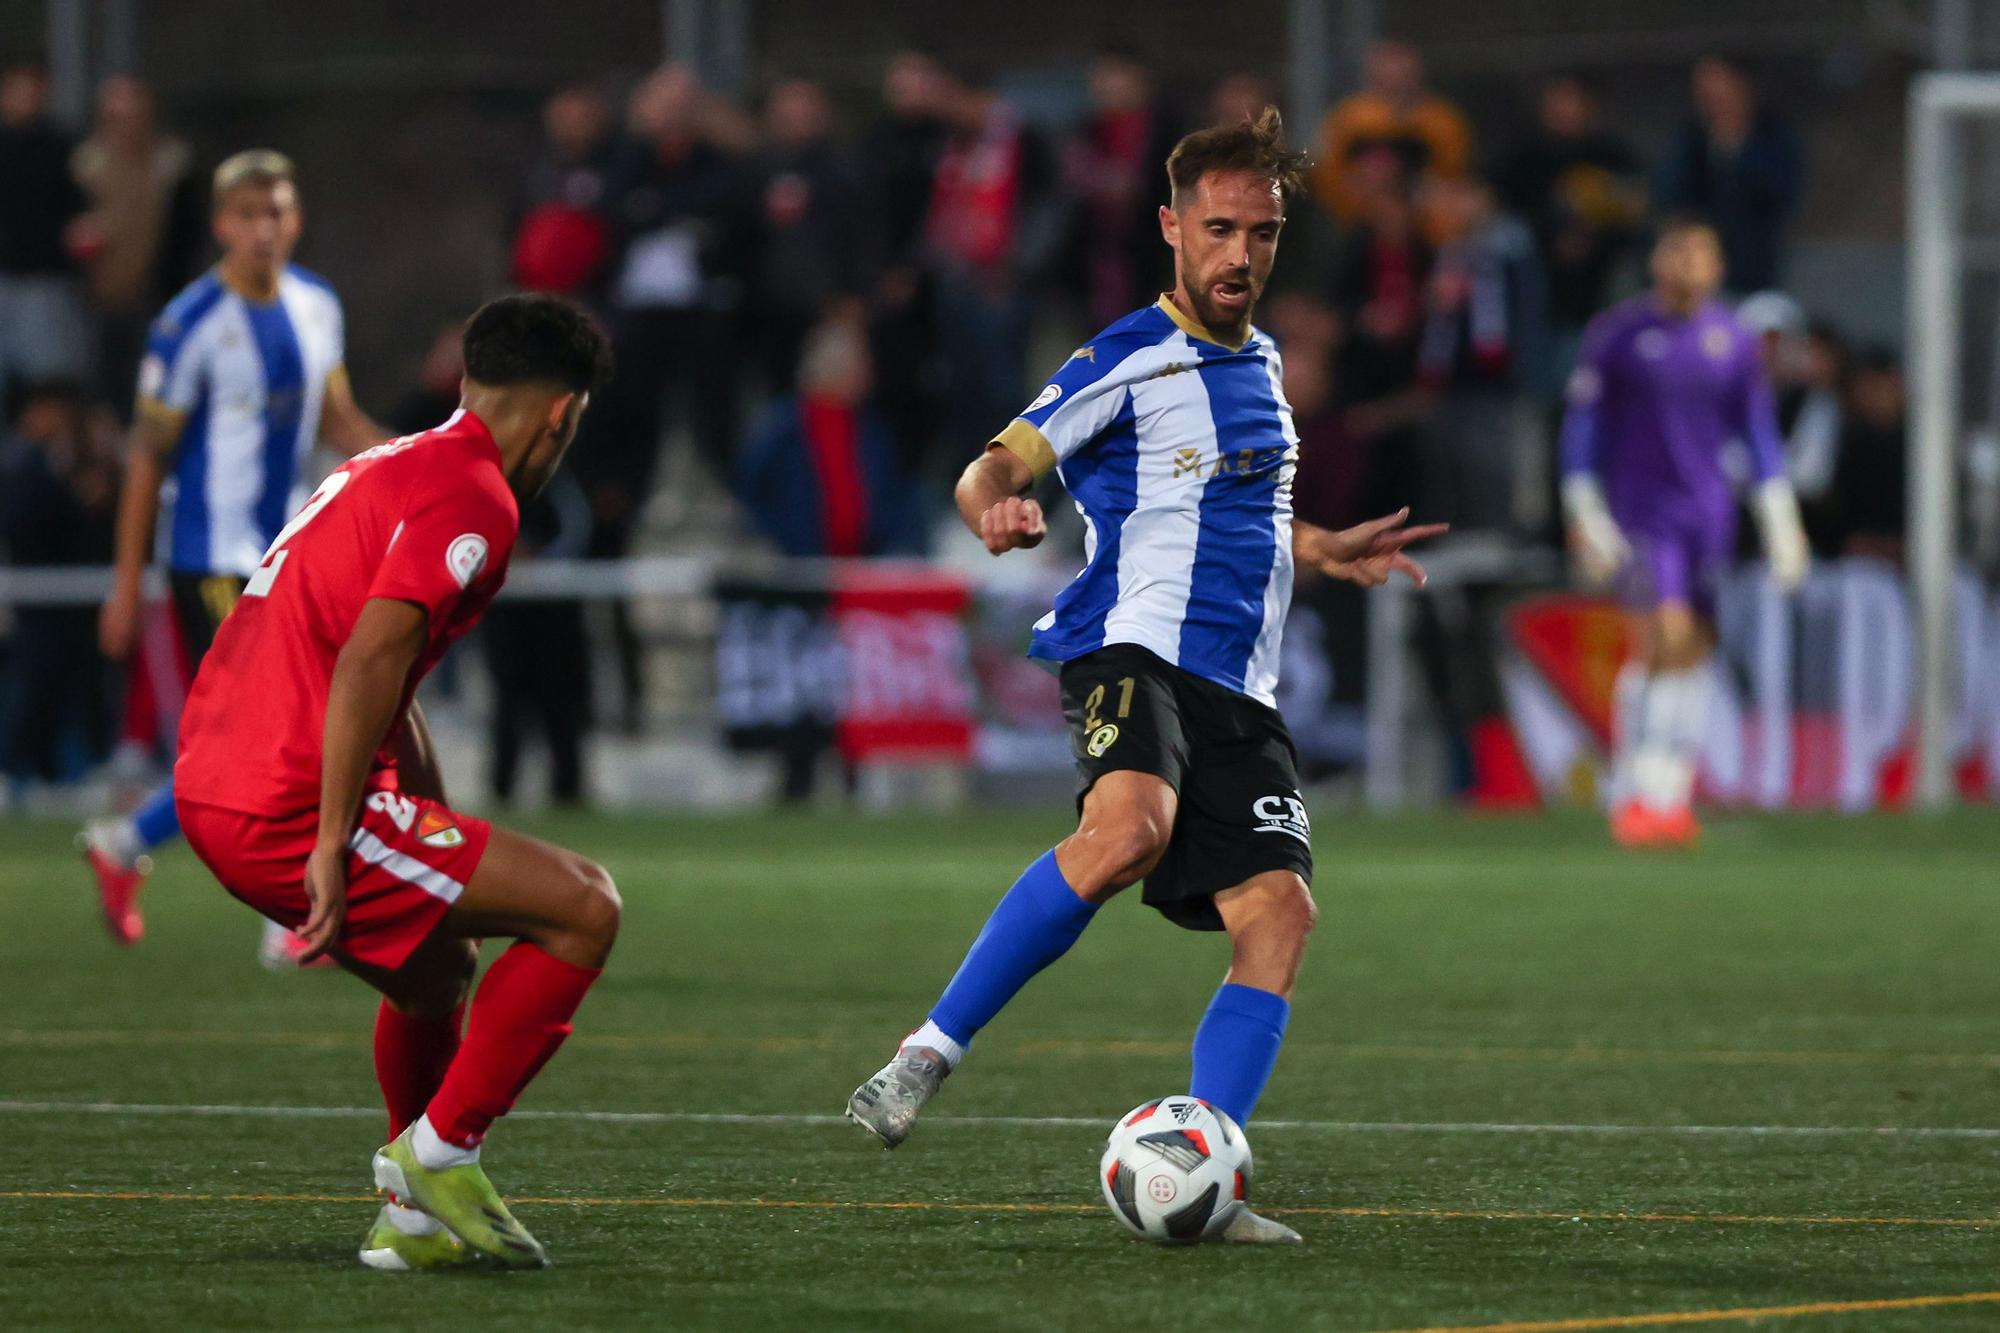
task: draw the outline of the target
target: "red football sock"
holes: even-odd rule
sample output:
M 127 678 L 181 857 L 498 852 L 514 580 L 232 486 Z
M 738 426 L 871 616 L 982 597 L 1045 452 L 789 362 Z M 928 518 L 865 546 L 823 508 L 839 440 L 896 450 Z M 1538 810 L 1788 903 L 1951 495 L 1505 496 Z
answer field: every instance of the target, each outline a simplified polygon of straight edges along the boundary
M 374 1036 L 375 1069 L 389 1117 L 389 1140 L 393 1140 L 423 1113 L 440 1085 L 459 1048 L 466 1006 L 461 1002 L 446 1019 L 424 1018 L 397 1010 L 385 999 L 379 1007 Z
M 601 971 L 565 963 L 524 940 L 506 950 L 487 972 L 473 1000 L 467 1037 L 426 1110 L 432 1127 L 444 1141 L 468 1148 L 479 1144 L 493 1120 L 505 1114 L 571 1031 L 571 1018 Z

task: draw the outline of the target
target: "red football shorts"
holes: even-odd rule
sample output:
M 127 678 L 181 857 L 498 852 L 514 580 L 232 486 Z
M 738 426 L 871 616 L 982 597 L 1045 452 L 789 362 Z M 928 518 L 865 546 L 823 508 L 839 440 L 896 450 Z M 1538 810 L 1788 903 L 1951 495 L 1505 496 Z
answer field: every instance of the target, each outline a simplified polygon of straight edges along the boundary
M 347 911 L 334 951 L 361 962 L 395 970 L 430 935 L 470 878 L 491 841 L 490 822 L 462 814 L 433 801 L 389 789 L 369 790 L 349 846 Z M 193 849 L 230 893 L 279 925 L 294 929 L 305 922 L 310 908 L 303 884 L 305 864 L 317 839 L 318 812 L 275 818 L 182 800 L 177 805 L 182 831 Z

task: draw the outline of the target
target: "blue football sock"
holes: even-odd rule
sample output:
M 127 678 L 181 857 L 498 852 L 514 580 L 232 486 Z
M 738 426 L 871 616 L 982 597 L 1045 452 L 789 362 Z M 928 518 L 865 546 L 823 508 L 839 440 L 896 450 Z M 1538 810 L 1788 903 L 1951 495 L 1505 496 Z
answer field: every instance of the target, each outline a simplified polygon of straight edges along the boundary
M 964 1047 L 1032 977 L 1067 952 L 1097 911 L 1096 905 L 1079 897 L 1064 878 L 1052 849 L 1028 867 L 997 905 L 930 1014 L 931 1021 Z
M 1227 982 L 1219 988 L 1196 1031 L 1193 1043 L 1193 1070 L 1189 1094 L 1222 1110 L 1241 1126 L 1247 1124 L 1274 1067 L 1282 1043 L 1289 1012 L 1289 1002 L 1279 994 Z
M 180 831 L 176 809 L 173 782 L 170 778 L 133 811 L 131 818 L 140 848 L 149 851 L 177 836 Z

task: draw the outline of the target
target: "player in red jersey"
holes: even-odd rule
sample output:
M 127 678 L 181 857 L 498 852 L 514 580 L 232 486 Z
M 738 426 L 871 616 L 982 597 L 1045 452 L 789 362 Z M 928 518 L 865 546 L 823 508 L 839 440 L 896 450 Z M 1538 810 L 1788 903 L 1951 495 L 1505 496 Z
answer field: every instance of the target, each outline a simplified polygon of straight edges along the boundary
M 481 1139 L 570 1033 L 572 1016 L 604 963 L 617 931 L 620 901 L 606 871 L 582 857 L 456 812 L 447 805 L 429 734 L 413 691 L 450 645 L 472 627 L 502 584 L 518 530 L 518 503 L 536 495 L 558 467 L 592 391 L 608 376 L 609 353 L 601 332 L 576 307 L 547 296 L 509 296 L 486 305 L 467 323 L 462 407 L 439 428 L 371 448 L 330 474 L 272 544 L 203 662 L 185 707 L 175 778 L 181 824 L 191 845 L 231 893 L 383 992 L 373 1047 L 393 1140 L 374 1155 L 375 1183 L 391 1193 L 360 1253 L 365 1264 L 392 1269 L 442 1267 L 485 1255 L 511 1267 L 546 1264 L 543 1249 L 512 1216 L 478 1166 Z M 486 973 L 460 1037 L 480 939 L 515 940 Z

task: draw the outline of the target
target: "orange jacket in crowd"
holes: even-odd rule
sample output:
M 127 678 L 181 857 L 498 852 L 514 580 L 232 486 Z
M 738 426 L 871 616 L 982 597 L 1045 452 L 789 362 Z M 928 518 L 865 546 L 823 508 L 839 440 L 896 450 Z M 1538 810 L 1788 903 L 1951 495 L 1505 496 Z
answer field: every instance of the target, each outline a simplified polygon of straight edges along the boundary
M 1315 195 L 1341 222 L 1354 223 L 1361 213 L 1361 200 L 1348 177 L 1349 158 L 1357 145 L 1372 143 L 1417 149 L 1429 173 L 1448 178 L 1463 177 L 1471 167 L 1472 131 L 1464 116 L 1449 100 L 1429 94 L 1405 111 L 1376 93 L 1360 92 L 1343 99 L 1328 112 L 1320 127 L 1317 162 L 1312 182 Z

